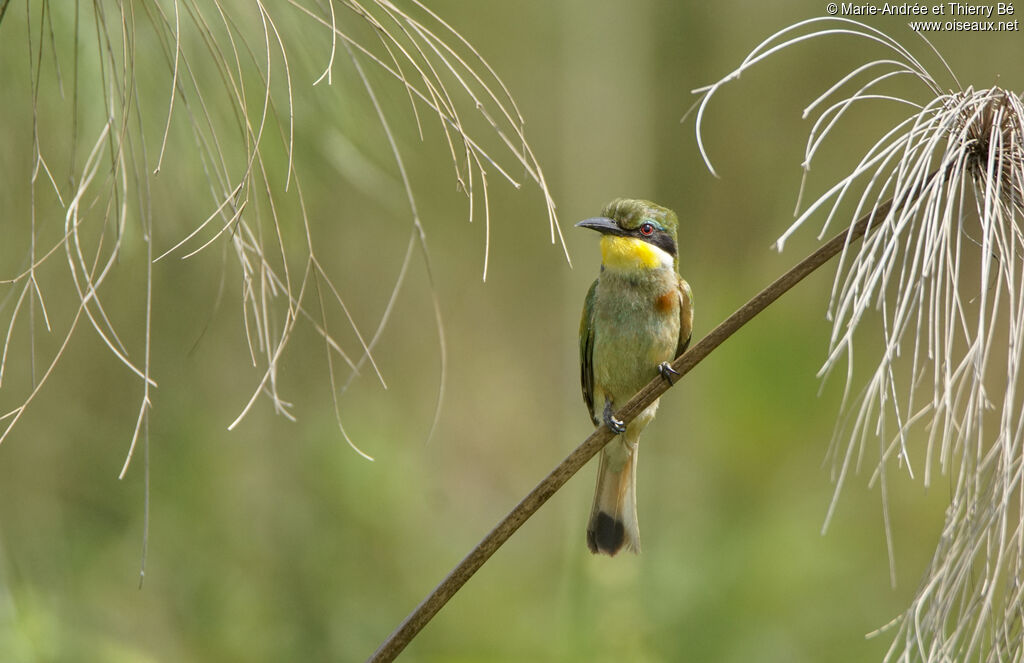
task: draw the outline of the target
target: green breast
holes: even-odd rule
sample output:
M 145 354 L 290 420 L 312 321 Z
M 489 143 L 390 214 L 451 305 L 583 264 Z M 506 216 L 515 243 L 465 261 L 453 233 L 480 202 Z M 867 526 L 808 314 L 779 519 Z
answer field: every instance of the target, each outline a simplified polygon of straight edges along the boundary
M 602 272 L 598 282 L 594 304 L 594 338 L 593 361 L 594 380 L 597 387 L 612 398 L 614 407 L 618 408 L 657 374 L 656 365 L 673 359 L 679 337 L 679 314 L 678 303 L 670 307 L 657 306 L 658 297 L 676 290 L 678 277 L 673 270 L 649 270 L 642 273 L 622 273 L 607 269 Z

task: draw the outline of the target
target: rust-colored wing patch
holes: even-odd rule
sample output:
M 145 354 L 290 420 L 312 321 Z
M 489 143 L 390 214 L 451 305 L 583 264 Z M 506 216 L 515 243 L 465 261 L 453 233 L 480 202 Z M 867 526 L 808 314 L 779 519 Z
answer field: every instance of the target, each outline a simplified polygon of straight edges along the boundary
M 674 306 L 680 304 L 680 292 L 677 290 L 671 290 L 656 298 L 655 304 L 656 308 L 660 313 L 667 313 L 671 311 Z

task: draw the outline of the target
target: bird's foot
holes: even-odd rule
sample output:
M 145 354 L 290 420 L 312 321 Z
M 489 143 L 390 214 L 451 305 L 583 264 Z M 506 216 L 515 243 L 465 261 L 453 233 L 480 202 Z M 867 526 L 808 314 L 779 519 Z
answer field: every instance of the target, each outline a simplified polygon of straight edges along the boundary
M 626 430 L 626 426 L 624 422 L 614 416 L 611 403 L 610 401 L 606 401 L 603 416 L 603 422 L 613 433 L 618 434 L 624 433 Z
M 674 384 L 674 376 L 680 376 L 681 374 L 677 371 L 667 362 L 663 362 L 657 366 L 657 369 L 662 378 L 671 386 Z

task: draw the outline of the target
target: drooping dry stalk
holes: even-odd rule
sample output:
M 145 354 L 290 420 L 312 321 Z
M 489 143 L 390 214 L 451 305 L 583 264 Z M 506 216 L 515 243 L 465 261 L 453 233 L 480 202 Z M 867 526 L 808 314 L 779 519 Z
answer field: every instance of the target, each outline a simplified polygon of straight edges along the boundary
M 388 303 L 373 335 L 363 333 L 346 307 L 342 288 L 321 256 L 320 226 L 347 219 L 310 219 L 303 193 L 302 160 L 296 157 L 296 127 L 295 100 L 302 86 L 326 95 L 337 70 L 356 71 L 383 129 L 408 202 L 408 240 L 428 261 L 424 226 L 387 113 L 377 102 L 377 86 L 398 85 L 423 136 L 422 122 L 437 121 L 451 158 L 453 178 L 467 199 L 469 220 L 482 215 L 489 243 L 488 182 L 501 178 L 520 188 L 518 176 L 537 185 L 543 193 L 552 243 L 563 242 L 543 172 L 523 132 L 523 119 L 506 86 L 474 47 L 436 13 L 415 0 L 401 9 L 389 0 L 272 3 L 235 1 L 166 0 L 109 7 L 102 3 L 26 3 L 26 13 L 13 16 L 0 4 L 5 49 L 29 47 L 33 145 L 25 265 L 0 275 L 1 334 L 0 387 L 18 407 L 0 413 L 0 444 L 5 440 L 50 377 L 72 336 L 88 327 L 143 386 L 139 415 L 120 476 L 128 470 L 157 384 L 149 373 L 151 289 L 146 285 L 145 339 L 135 344 L 114 322 L 123 319 L 118 302 L 109 303 L 104 286 L 123 254 L 123 237 L 140 235 L 157 263 L 173 258 L 186 260 L 217 246 L 234 269 L 253 375 L 253 391 L 229 428 L 236 426 L 263 395 L 280 415 L 292 418 L 292 406 L 280 391 L 280 362 L 298 324 L 310 324 L 323 339 L 340 432 L 356 448 L 341 425 L 338 372 L 348 371 L 349 380 L 367 366 L 384 382 L 372 356 L 415 255 L 410 249 L 397 269 Z M 180 167 L 206 177 L 189 195 L 209 197 L 208 213 L 198 220 L 153 212 L 151 200 L 163 181 L 174 182 Z M 39 272 L 64 254 L 79 307 L 70 324 L 54 330 Z M 22 353 L 11 349 L 25 325 L 36 336 L 38 316 L 50 331 L 64 334 L 64 343 L 36 369 L 35 344 Z M 320 47 L 327 64 L 318 78 L 296 69 L 291 52 Z M 56 124 L 41 109 L 63 94 L 68 71 L 73 105 L 70 121 Z M 63 209 L 64 233 L 46 233 L 36 217 L 51 204 Z M 354 332 L 358 346 L 345 349 L 327 322 L 341 316 Z M 11 360 L 24 355 L 33 364 L 27 388 L 12 379 Z M 437 412 L 445 374 L 444 333 L 438 313 L 441 371 Z M 315 127 L 322 134 L 342 136 L 353 129 L 326 125 Z M 144 49 L 135 43 L 139 30 L 147 35 Z M 376 69 L 380 75 L 372 82 L 363 69 Z M 157 137 L 159 146 L 146 146 L 145 137 Z M 94 69 L 98 80 L 78 81 Z M 178 238 L 160 248 L 160 237 Z M 66 174 L 53 164 L 71 164 Z
M 423 137 L 422 122 L 437 121 L 451 158 L 453 178 L 468 201 L 468 219 L 483 216 L 485 244 L 482 273 L 486 279 L 490 233 L 489 182 L 502 179 L 517 188 L 532 181 L 543 193 L 552 243 L 564 244 L 545 176 L 524 134 L 522 117 L 508 89 L 479 52 L 448 23 L 417 0 L 399 7 L 389 0 L 251 1 L 152 0 L 141 3 L 24 2 L 24 12 L 8 12 L 9 0 L 0 0 L 0 48 L 9 64 L 30 53 L 26 76 L 6 78 L 8 95 L 31 103 L 31 155 L 26 154 L 29 215 L 8 225 L 3 247 L 26 245 L 21 265 L 0 265 L 0 397 L 0 445 L 6 440 L 55 372 L 74 336 L 91 331 L 140 388 L 138 413 L 119 475 L 125 478 L 140 446 L 148 459 L 148 423 L 157 382 L 151 374 L 153 312 L 161 306 L 152 275 L 168 261 L 219 250 L 224 262 L 218 300 L 232 274 L 251 364 L 238 372 L 251 381 L 252 392 L 229 427 L 234 428 L 263 397 L 280 416 L 294 418 L 279 381 L 284 355 L 299 325 L 309 324 L 323 341 L 339 433 L 365 458 L 342 424 L 339 372 L 353 379 L 366 365 L 384 383 L 373 356 L 418 248 L 427 262 L 427 280 L 434 303 L 441 366 L 434 424 L 440 411 L 446 371 L 444 333 L 426 251 L 426 233 L 387 113 L 377 101 L 377 86 L 397 85 Z M 339 126 L 335 115 L 296 127 L 296 100 L 301 93 L 340 94 L 331 84 L 340 69 L 355 71 L 384 131 L 402 186 L 377 195 L 388 207 L 406 193 L 408 249 L 390 281 L 394 284 L 373 335 L 364 333 L 344 302 L 345 289 L 323 258 L 322 235 L 329 225 L 356 221 L 338 213 L 324 219 L 310 218 L 303 189 L 302 131 L 340 137 L 361 132 L 362 127 Z M 109 277 L 133 259 L 145 260 L 144 280 L 134 297 L 110 297 Z M 198 220 L 153 203 L 176 195 L 206 200 L 207 210 Z M 327 63 L 320 77 L 302 70 L 296 51 L 319 53 Z M 61 284 L 76 298 L 74 309 L 56 314 L 50 307 Z M 357 342 L 346 349 L 328 321 L 334 318 L 347 322 Z M 359 169 L 339 158 L 340 177 Z M 120 328 L 126 319 L 138 321 L 142 333 Z M 57 336 L 51 345 L 36 342 L 42 334 Z M 144 530 L 148 531 L 148 464 L 145 510 Z M 51 115 L 68 98 L 67 115 Z M 24 95 L 16 90 L 22 78 L 28 79 Z M 71 278 L 67 280 L 58 262 L 63 258 Z M 139 252 L 125 238 L 145 244 Z
M 697 129 L 711 96 L 724 84 L 773 53 L 819 37 L 866 39 L 885 51 L 885 56 L 853 69 L 807 107 L 804 115 L 820 112 L 807 140 L 806 169 L 836 123 L 852 109 L 870 102 L 895 102 L 913 111 L 867 150 L 850 172 L 809 206 L 779 239 L 779 246 L 820 209 L 829 209 L 825 227 L 840 213 L 842 201 L 852 196 L 858 201 L 853 216 L 882 198 L 903 199 L 908 192 L 920 191 L 913 204 L 896 208 L 856 250 L 845 250 L 838 267 L 829 314 L 834 323 L 830 351 L 820 374 L 826 376 L 845 359 L 848 365 L 844 410 L 830 452 L 834 461 L 836 488 L 826 526 L 846 480 L 873 446 L 879 454 L 869 483 L 881 483 L 887 542 L 893 560 L 886 473 L 891 460 L 929 486 L 935 469 L 950 476 L 952 496 L 935 554 L 916 597 L 902 617 L 888 659 L 904 661 L 1004 661 L 1024 658 L 1021 579 L 1024 575 L 1024 487 L 1024 404 L 1018 390 L 1024 356 L 1024 105 L 1020 95 L 1000 88 L 963 87 L 934 48 L 952 83 L 943 87 L 904 45 L 868 25 L 845 19 L 811 19 L 786 28 L 763 41 L 732 74 L 703 90 Z M 873 337 L 881 341 L 881 355 L 862 389 L 852 388 L 852 358 L 857 340 Z M 906 82 L 923 83 L 921 99 L 908 93 Z M 944 177 L 929 179 L 936 168 Z

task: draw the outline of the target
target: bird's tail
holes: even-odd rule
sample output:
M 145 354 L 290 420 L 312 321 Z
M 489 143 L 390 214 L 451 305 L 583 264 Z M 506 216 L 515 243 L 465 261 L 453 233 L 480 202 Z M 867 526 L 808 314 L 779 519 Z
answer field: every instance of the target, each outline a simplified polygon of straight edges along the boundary
M 602 451 L 594 500 L 587 532 L 587 543 L 591 553 L 602 553 L 613 556 L 624 547 L 635 553 L 640 553 L 640 540 L 637 515 L 636 492 L 636 472 L 638 448 L 635 435 L 627 433 L 614 438 Z

